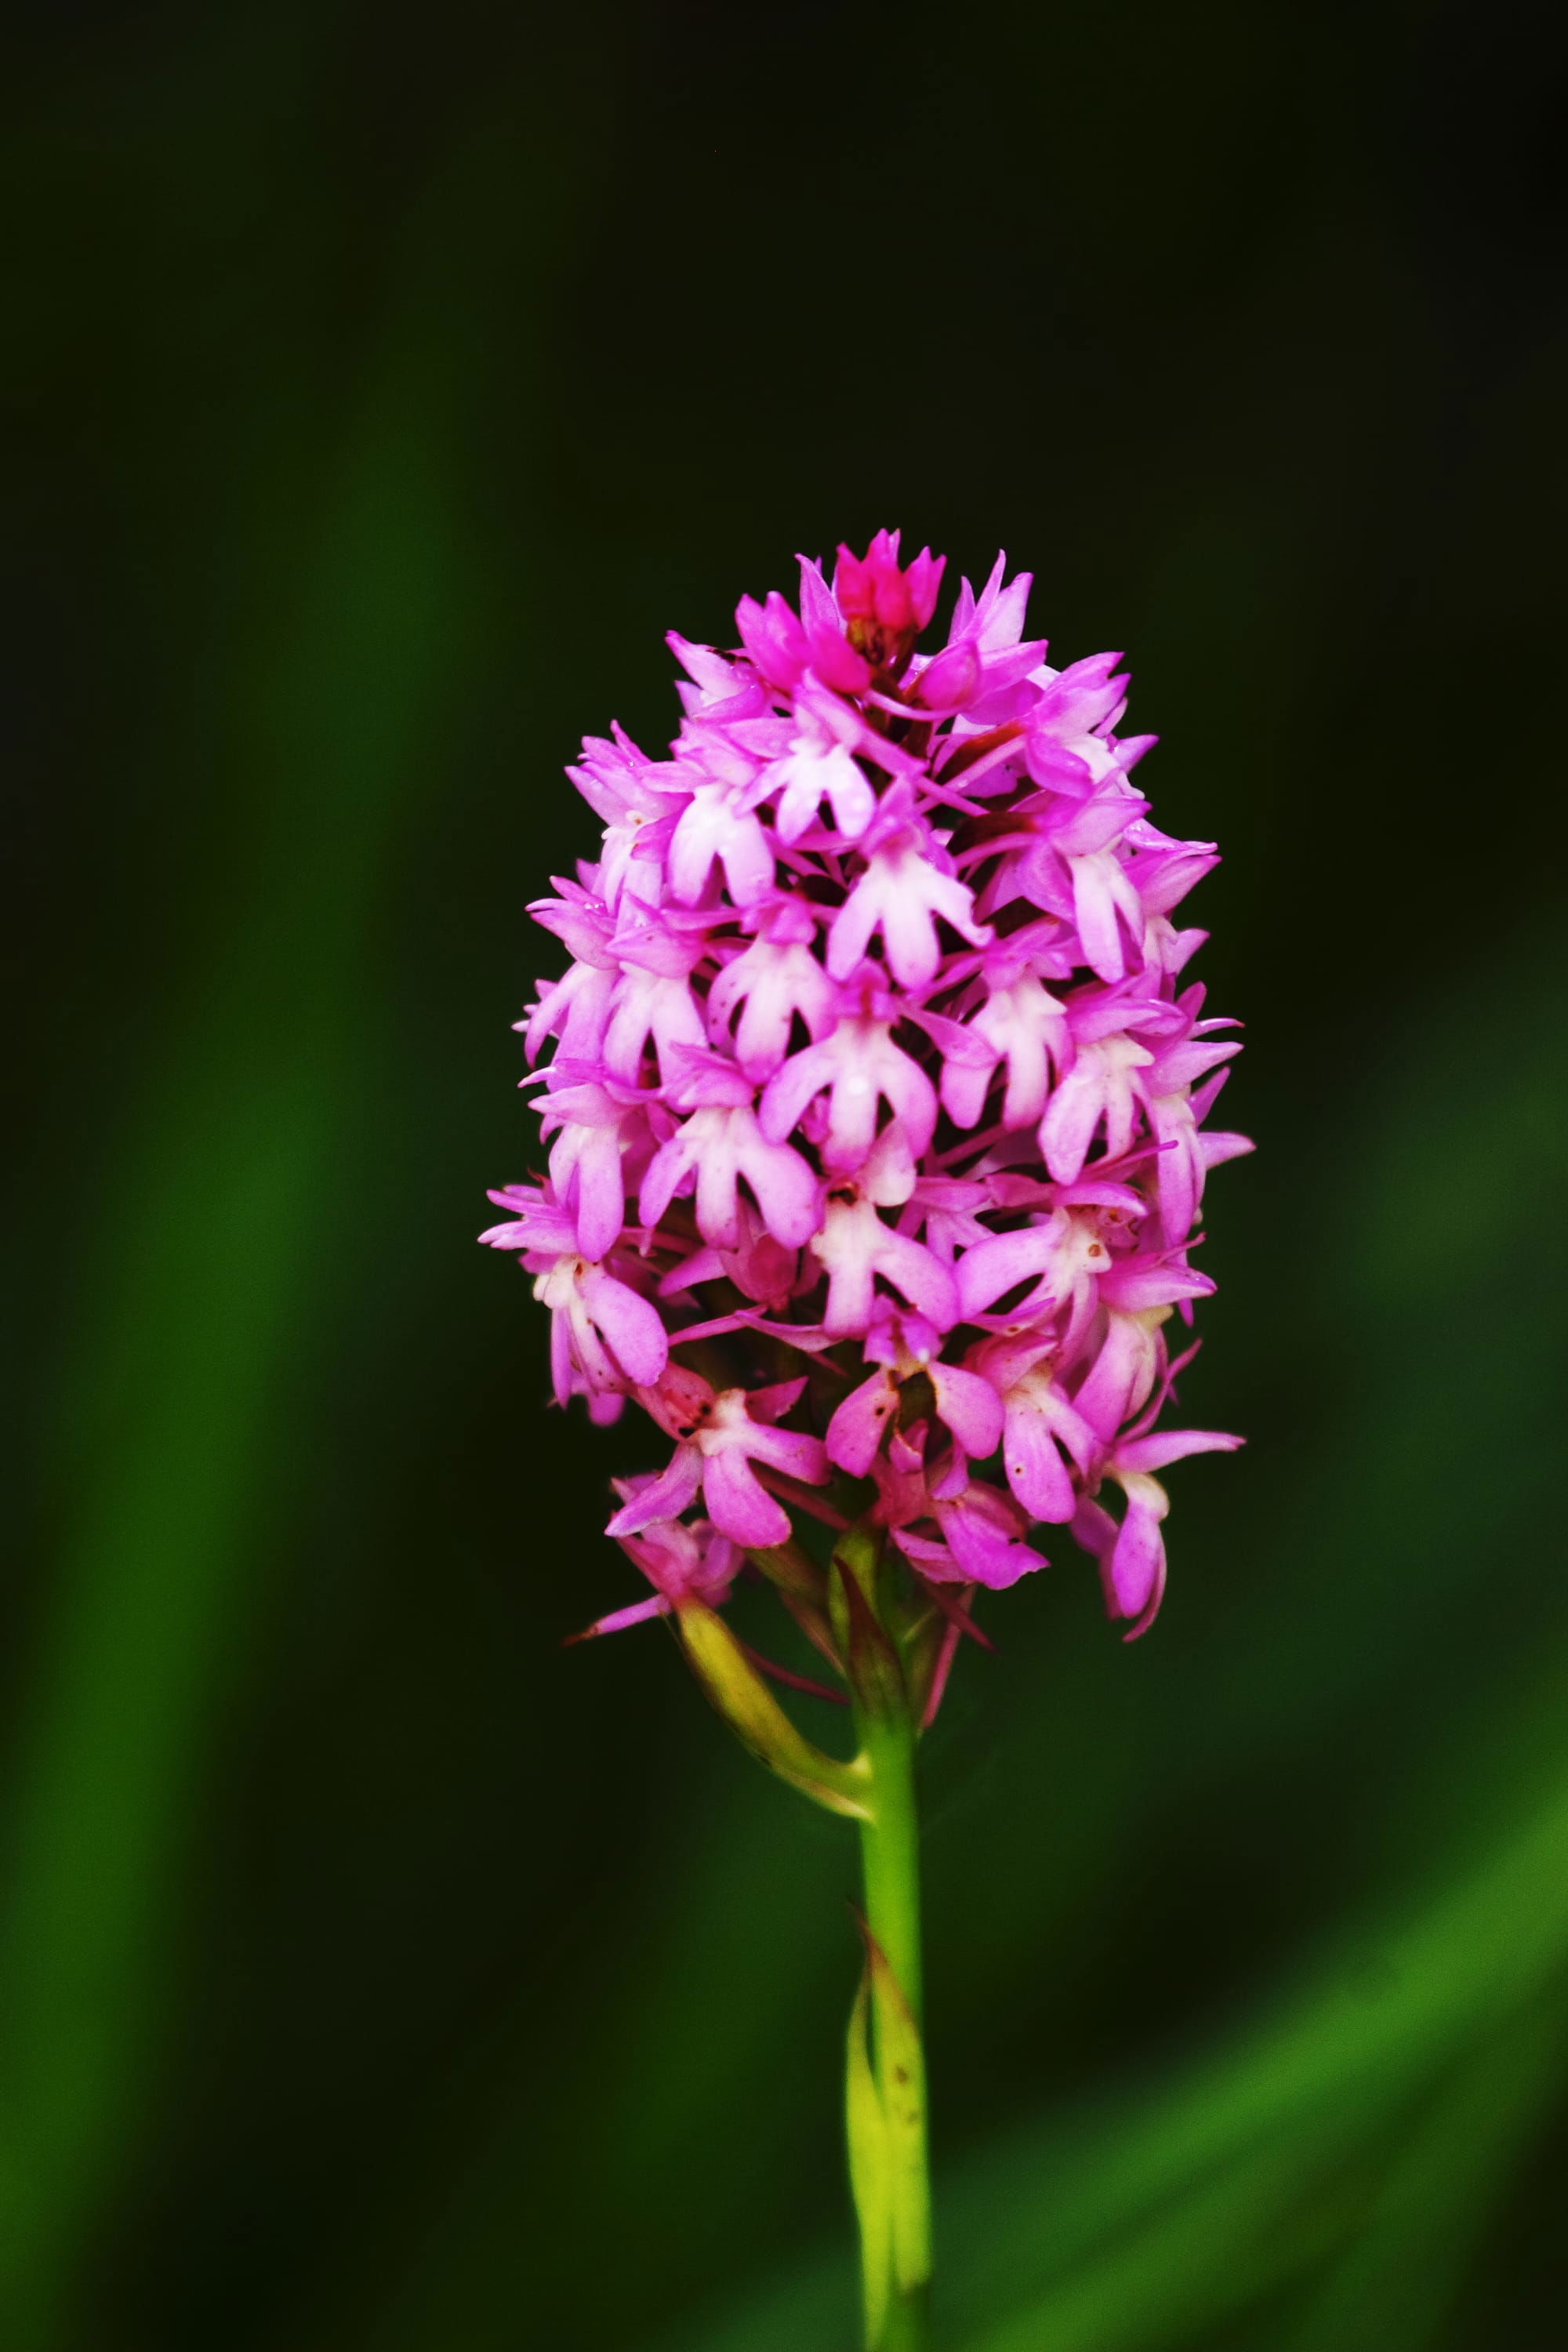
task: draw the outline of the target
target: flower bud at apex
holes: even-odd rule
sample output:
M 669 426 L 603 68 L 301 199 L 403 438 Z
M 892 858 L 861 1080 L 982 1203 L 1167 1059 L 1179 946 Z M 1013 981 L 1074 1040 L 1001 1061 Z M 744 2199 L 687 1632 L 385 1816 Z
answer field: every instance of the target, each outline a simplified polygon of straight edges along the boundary
M 773 1769 L 847 1811 L 856 1773 L 803 1739 L 719 1614 L 749 1556 L 865 1709 L 934 1710 L 981 1589 L 1002 1591 L 1045 1564 L 1038 1530 L 1064 1529 L 1097 1565 L 1110 1614 L 1143 1632 L 1165 1590 L 1166 1465 L 1239 1440 L 1163 1426 L 1180 1368 L 1166 1341 L 1213 1285 L 1192 1263 L 1208 1171 L 1252 1147 L 1209 1123 L 1238 1045 L 1183 973 L 1204 935 L 1172 919 L 1216 853 L 1161 832 L 1130 775 L 1153 739 L 1120 734 L 1129 679 L 1110 653 L 1055 668 L 1024 631 L 1028 574 L 962 583 L 944 645 L 921 656 L 945 562 L 884 530 L 833 569 L 801 559 L 798 596 L 741 600 L 735 649 L 668 640 L 682 670 L 680 725 L 666 756 L 649 757 L 620 730 L 587 740 L 571 776 L 604 828 L 598 854 L 531 910 L 572 960 L 524 1014 L 546 1175 L 491 1194 L 505 1217 L 481 1238 L 517 1257 L 551 1316 L 553 1393 L 605 1424 L 639 1405 L 673 1449 L 664 1468 L 620 1483 L 609 1529 L 653 1589 L 588 1629 L 595 1633 L 671 1614 L 709 1696 Z M 812 1523 L 842 1529 L 826 1573 L 807 1540 Z
M 928 547 L 905 571 L 899 563 L 900 532 L 878 531 L 865 558 L 858 558 L 841 543 L 832 590 L 851 646 L 877 669 L 902 670 L 920 634 L 932 617 L 946 558 L 933 558 Z

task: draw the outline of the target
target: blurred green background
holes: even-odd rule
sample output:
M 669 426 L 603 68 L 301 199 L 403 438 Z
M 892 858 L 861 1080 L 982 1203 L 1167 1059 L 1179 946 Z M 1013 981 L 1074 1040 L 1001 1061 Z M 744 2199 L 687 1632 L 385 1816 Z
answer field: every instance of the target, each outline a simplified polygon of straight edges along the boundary
M 1128 646 L 1160 822 L 1226 851 L 1196 903 L 1215 1007 L 1249 1024 L 1227 1112 L 1262 1148 L 1213 1185 L 1207 1349 L 1184 1388 L 1191 1419 L 1250 1433 L 1244 1455 L 1175 1472 L 1171 1601 L 1154 1635 L 1124 1651 L 1073 1552 L 990 1612 L 1001 1654 L 969 1657 L 929 1755 L 930 1995 L 946 2352 L 1547 2352 L 1568 2342 L 1568 1603 L 1562 1571 L 1563 882 L 1556 701 L 1566 326 L 1547 138 L 1562 22 L 1449 5 L 729 7 L 99 6 L 64 0 L 16 32 L 3 107 L 9 524 L 0 562 L 12 824 L 9 1491 L 24 1530 L 6 1598 L 0 2027 L 0 2346 L 32 2352 L 848 2352 L 855 2324 L 837 2085 L 855 1957 L 853 1841 L 735 1754 L 658 1628 L 563 1655 L 560 1637 L 637 1589 L 602 1528 L 607 1477 L 657 1449 L 545 1412 L 544 1320 L 512 1268 L 474 1247 L 485 1188 L 531 1164 L 513 1018 L 558 955 L 522 908 L 594 836 L 561 764 L 614 716 L 656 748 L 677 720 L 663 629 L 724 641 L 736 598 L 886 521 L 983 571 L 998 541 L 1037 575 L 1034 616 L 1060 658 Z

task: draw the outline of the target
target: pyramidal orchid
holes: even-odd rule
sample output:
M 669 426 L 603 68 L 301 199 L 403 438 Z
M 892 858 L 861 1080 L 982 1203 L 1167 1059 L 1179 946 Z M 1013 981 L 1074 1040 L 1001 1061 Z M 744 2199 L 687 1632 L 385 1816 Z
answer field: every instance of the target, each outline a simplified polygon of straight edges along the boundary
M 522 1020 L 544 1164 L 490 1197 L 505 1213 L 481 1238 L 519 1255 L 551 1318 L 554 1396 L 607 1425 L 633 1403 L 669 1441 L 658 1471 L 618 1481 L 608 1528 L 653 1591 L 586 1629 L 598 1635 L 668 1616 L 710 1696 L 752 1751 L 796 1787 L 861 1827 L 867 1968 L 850 2031 L 850 2174 L 861 2225 L 867 2343 L 879 2352 L 923 2345 L 929 2260 L 913 1758 L 983 1597 L 1041 1570 L 1064 1539 L 1095 1565 L 1109 1614 L 1134 1639 L 1152 1623 L 1165 1588 L 1166 1467 L 1238 1438 L 1167 1425 L 1194 1306 L 1214 1286 L 1193 1263 L 1207 1172 L 1251 1146 L 1209 1122 L 1238 1044 L 1184 974 L 1205 934 L 1175 919 L 1216 850 L 1160 831 L 1135 776 L 1154 738 L 1121 732 L 1129 680 L 1111 654 L 1055 667 L 1024 631 L 1029 574 L 961 585 L 944 645 L 922 654 L 945 564 L 885 531 L 833 572 L 802 559 L 797 601 L 742 599 L 731 649 L 671 638 L 684 719 L 667 757 L 649 757 L 617 727 L 567 772 L 604 826 L 599 851 L 530 910 L 570 955 Z M 757 1655 L 721 1613 L 741 1575 L 767 1579 L 853 1708 L 858 1752 L 846 1762 L 805 1737 L 769 1685 L 820 1686 Z

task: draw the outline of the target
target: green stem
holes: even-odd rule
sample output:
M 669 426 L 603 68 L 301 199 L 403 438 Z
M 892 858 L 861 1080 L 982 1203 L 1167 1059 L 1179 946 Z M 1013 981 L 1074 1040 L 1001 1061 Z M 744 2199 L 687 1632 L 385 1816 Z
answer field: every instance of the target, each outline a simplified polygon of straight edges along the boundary
M 876 2084 L 883 2115 L 889 2119 L 888 2185 L 891 2228 L 891 2279 L 867 2283 L 868 2326 L 868 2352 L 926 2352 L 928 2289 L 931 2268 L 931 2211 L 923 2049 L 921 2037 L 921 1986 L 918 1820 L 915 1784 L 916 1727 L 905 1707 L 891 1713 L 858 1711 L 858 1729 L 871 1770 L 874 1819 L 860 1824 L 867 1926 L 891 1974 L 872 1969 L 871 2003 Z M 868 2266 L 873 2250 L 863 2241 L 863 2260 Z

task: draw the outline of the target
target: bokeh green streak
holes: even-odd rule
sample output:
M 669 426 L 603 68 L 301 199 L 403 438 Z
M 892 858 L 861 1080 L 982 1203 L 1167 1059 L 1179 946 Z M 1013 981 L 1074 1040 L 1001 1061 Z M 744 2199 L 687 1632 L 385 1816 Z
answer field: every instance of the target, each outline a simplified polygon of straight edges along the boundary
M 52 1591 L 16 1789 L 16 1863 L 0 1990 L 4 2060 L 7 2344 L 42 2347 L 66 2327 L 83 2223 L 133 2143 L 159 2032 L 180 1991 L 181 1881 L 244 1644 L 258 1633 L 273 1549 L 289 1538 L 324 1324 L 337 1297 L 331 1253 L 353 1206 L 344 1189 L 376 952 L 374 921 L 412 790 L 430 774 L 431 734 L 461 672 L 460 622 L 469 609 L 453 481 L 454 389 L 430 354 L 441 347 L 420 264 L 417 300 L 400 301 L 297 546 L 282 552 L 290 608 L 265 615 L 238 673 L 258 682 L 233 714 L 232 750 L 244 796 L 220 900 L 202 909 L 203 958 L 182 989 L 182 1019 L 122 1145 L 115 1201 L 98 1223 L 82 1311 L 80 1364 L 57 1437 L 70 1529 Z

